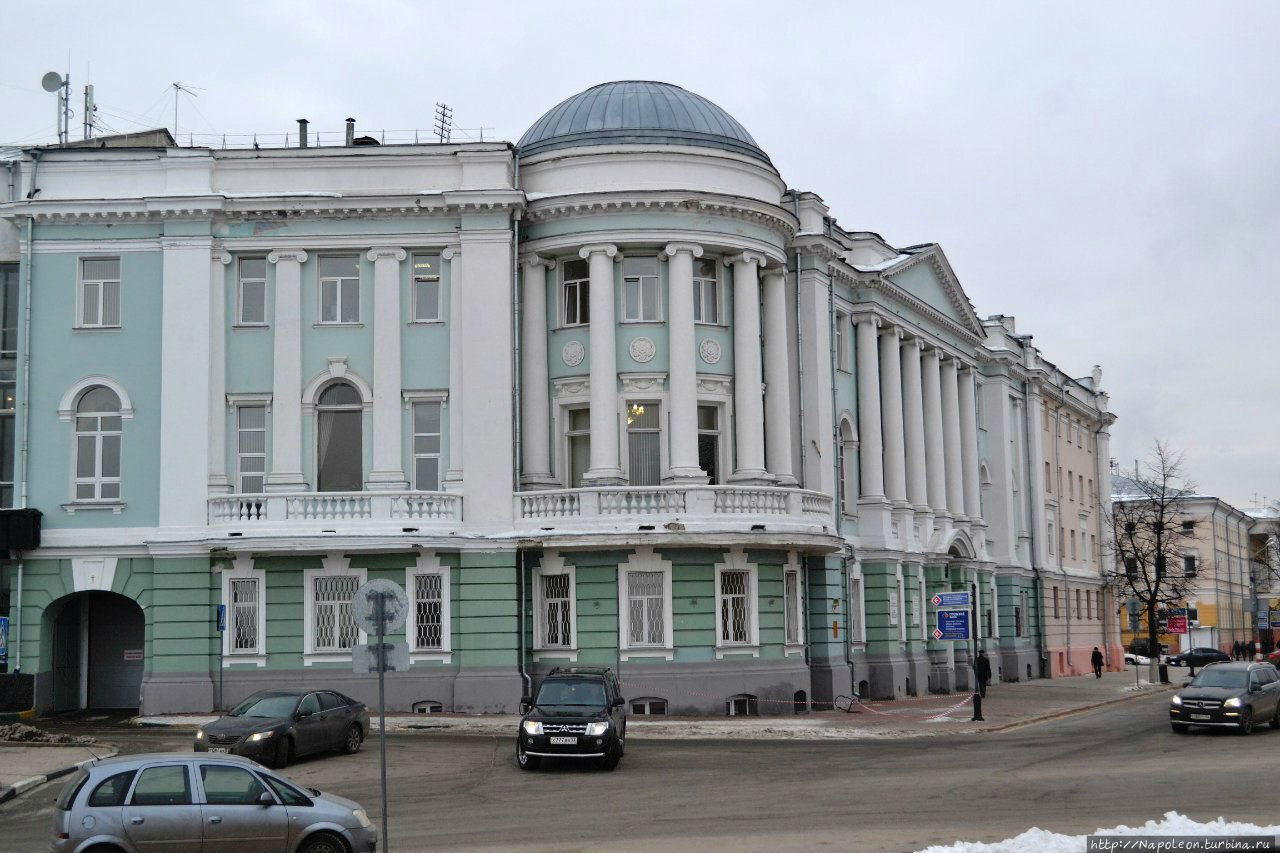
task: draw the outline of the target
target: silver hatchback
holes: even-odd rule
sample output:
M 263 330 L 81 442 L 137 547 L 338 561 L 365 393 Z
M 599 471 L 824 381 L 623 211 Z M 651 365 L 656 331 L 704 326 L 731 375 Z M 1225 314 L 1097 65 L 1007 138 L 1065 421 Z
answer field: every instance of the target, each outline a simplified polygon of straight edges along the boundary
M 248 853 L 375 853 L 378 833 L 363 809 L 353 801 L 298 786 L 243 757 L 185 753 L 159 753 L 107 759 L 84 767 L 67 782 L 55 804 L 52 850 L 57 853 L 95 849 L 141 853 L 234 851 Z

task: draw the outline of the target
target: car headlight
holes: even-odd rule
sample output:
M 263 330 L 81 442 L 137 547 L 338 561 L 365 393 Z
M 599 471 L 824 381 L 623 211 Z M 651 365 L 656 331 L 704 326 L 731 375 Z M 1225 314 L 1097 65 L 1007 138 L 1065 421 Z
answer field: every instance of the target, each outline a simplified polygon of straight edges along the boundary
M 1234 697 L 1228 699 L 1223 703 L 1224 707 L 1236 708 L 1240 708 L 1242 705 L 1241 701 L 1238 697 Z
M 362 828 L 368 829 L 372 827 L 373 825 L 364 809 L 358 808 L 353 810 L 353 816 Z
M 1177 706 L 1182 706 L 1182 700 L 1179 695 L 1174 695 L 1171 699 L 1171 704 Z
M 202 729 L 198 729 L 195 735 L 195 740 L 204 740 L 205 735 Z
M 608 721 L 592 722 L 587 725 L 585 733 L 588 736 L 600 736 L 606 733 L 610 725 Z
M 272 736 L 275 732 L 269 731 L 264 732 L 260 732 L 252 734 L 247 738 L 247 742 L 256 742 L 264 740 Z
M 538 721 L 523 721 L 523 728 L 526 734 L 531 735 L 543 735 L 543 724 Z

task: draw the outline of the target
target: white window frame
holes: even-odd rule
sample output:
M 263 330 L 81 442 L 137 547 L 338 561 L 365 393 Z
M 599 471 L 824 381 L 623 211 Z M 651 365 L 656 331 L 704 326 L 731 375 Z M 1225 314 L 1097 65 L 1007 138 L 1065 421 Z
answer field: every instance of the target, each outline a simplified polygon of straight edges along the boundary
M 120 413 L 101 412 L 80 414 L 79 408 L 82 399 L 99 385 L 92 385 L 82 389 L 74 401 L 72 419 L 72 446 L 70 462 L 71 485 L 69 506 L 83 507 L 96 505 L 111 507 L 123 506 L 124 453 L 123 442 L 124 402 L 114 386 L 101 385 L 115 394 L 120 405 Z M 103 439 L 113 434 L 119 438 L 119 475 L 115 477 L 102 476 L 103 452 Z M 82 478 L 79 474 L 80 453 L 79 439 L 83 436 L 94 436 L 94 474 Z M 98 429 L 81 433 L 78 421 L 81 416 L 99 419 Z M 122 422 L 118 430 L 104 430 L 99 422 L 102 417 L 116 417 Z M 95 497 L 81 498 L 78 494 L 80 484 L 94 486 Z M 101 496 L 102 486 L 116 484 L 118 494 L 115 498 Z
M 1021 610 L 1021 631 L 1018 636 L 1023 637 L 1027 637 L 1031 635 L 1030 630 L 1030 614 L 1029 605 L 1030 599 L 1026 590 L 1019 591 L 1019 602 Z
M 853 518 L 857 517 L 857 509 L 859 497 L 858 468 L 860 444 L 856 421 L 848 411 L 842 413 L 838 422 L 837 441 L 838 473 L 840 480 L 837 486 L 842 496 L 841 505 L 841 513 L 844 517 Z M 850 437 L 845 439 L 843 426 L 849 424 Z
M 618 568 L 618 611 L 620 660 L 625 661 L 636 658 L 658 658 L 669 661 L 674 659 L 672 578 L 673 574 L 673 564 L 657 555 L 652 547 L 638 547 Z M 646 572 L 663 573 L 663 636 L 661 644 L 632 646 L 630 641 L 629 572 Z
M 225 568 L 221 573 L 221 601 L 225 606 L 225 629 L 222 636 L 223 668 L 227 668 L 235 664 L 253 664 L 259 667 L 266 667 L 266 595 L 265 570 L 256 567 L 252 555 L 241 553 L 235 555 L 230 568 Z M 257 644 L 254 650 L 234 650 L 232 640 L 234 629 L 234 604 L 231 599 L 232 580 L 254 580 L 257 584 Z
M 122 297 L 123 281 L 123 267 L 121 256 L 80 256 L 77 261 L 77 275 L 74 329 L 121 329 L 123 322 L 123 301 Z M 117 263 L 118 275 L 117 279 L 87 279 L 84 275 L 85 263 L 93 261 L 112 261 Z M 98 284 L 98 323 L 84 323 L 85 289 L 88 284 Z M 114 324 L 103 323 L 105 300 L 103 283 L 114 282 L 116 286 L 116 313 L 119 321 Z
M 236 327 L 269 327 L 268 300 L 268 287 L 265 267 L 269 265 L 264 257 L 247 256 L 237 259 L 236 268 L 237 281 L 236 290 Z M 256 283 L 260 282 L 262 286 L 262 309 L 263 319 L 259 321 L 247 321 L 244 317 L 244 286 L 246 282 Z M 247 277 L 242 273 L 243 263 L 248 260 L 262 260 L 264 265 L 264 273 L 262 277 Z
M 849 340 L 852 333 L 852 324 L 850 320 L 850 316 L 842 311 L 836 311 L 834 327 L 835 343 L 834 347 L 837 371 L 851 374 Z
M 716 469 L 719 475 L 719 485 L 723 485 L 727 477 L 725 451 L 727 442 L 723 425 L 727 419 L 725 403 L 714 400 L 708 400 L 698 399 L 696 409 L 708 408 L 713 411 L 715 418 L 715 430 L 704 429 L 699 422 L 697 432 L 700 444 L 701 436 L 714 436 L 716 440 Z
M 409 272 L 410 276 L 411 304 L 411 324 L 440 324 L 444 322 L 442 311 L 444 289 L 443 274 L 443 259 L 440 252 L 420 251 L 411 254 Z M 415 259 L 421 257 L 434 257 L 437 261 L 435 281 L 437 285 L 434 316 L 428 317 L 421 316 L 421 306 L 419 302 L 417 285 L 420 277 L 415 274 Z M 431 276 L 421 276 L 422 281 L 429 281 Z
M 807 615 L 804 610 L 805 592 L 805 576 L 801 563 L 794 552 L 788 555 L 788 561 L 783 567 L 783 625 L 784 655 L 803 654 L 806 642 Z M 788 613 L 788 605 L 787 578 L 790 574 L 796 576 L 795 593 L 795 610 L 798 623 L 795 627 L 796 641 L 790 639 L 792 625 Z
M 576 567 L 556 551 L 546 551 L 538 566 L 532 568 L 533 604 L 533 658 L 535 662 L 545 659 L 567 660 L 575 663 L 578 657 Z M 568 646 L 549 647 L 542 644 L 544 634 L 545 608 L 542 577 L 568 574 L 570 621 L 570 640 Z
M 652 485 L 660 486 L 665 478 L 669 469 L 668 451 L 669 433 L 669 411 L 665 392 L 623 398 L 620 419 L 622 435 L 622 464 L 624 475 L 628 484 L 632 484 L 632 475 L 630 461 L 630 443 L 632 432 L 631 425 L 626 421 L 631 405 L 650 406 L 659 406 L 657 430 L 650 428 L 643 428 L 636 431 L 648 434 L 656 432 L 659 457 L 659 472 L 658 483 Z
M 647 323 L 663 323 L 664 317 L 661 278 L 657 262 L 655 258 L 654 274 L 625 274 L 625 263 L 622 277 L 620 322 L 628 324 Z M 644 292 L 646 280 L 652 280 L 655 296 L 656 317 L 650 318 L 644 316 Z M 634 283 L 637 287 L 637 307 L 639 311 L 639 316 L 633 317 L 627 315 L 627 288 Z
M 590 277 L 570 279 L 566 277 L 568 263 L 563 263 L 559 265 L 561 271 L 559 284 L 560 302 L 560 324 L 562 328 L 573 328 L 589 325 Z M 569 323 L 568 319 L 568 309 L 570 302 L 569 290 L 570 285 L 574 285 L 573 300 L 578 316 L 578 322 Z M 584 316 L 580 286 L 584 282 L 588 287 L 588 295 L 587 310 Z
M 444 441 L 446 420 L 448 415 L 444 400 L 440 399 L 414 399 L 409 403 L 410 419 L 410 461 L 413 478 L 412 487 L 415 491 L 440 491 L 445 472 L 443 465 L 445 457 L 445 446 Z M 423 405 L 439 405 L 439 432 L 434 434 L 439 437 L 439 450 L 433 453 L 418 452 L 416 448 L 416 439 L 419 435 L 430 436 L 434 433 L 417 433 L 416 428 L 416 407 Z M 435 458 L 437 462 L 437 481 L 435 489 L 428 490 L 422 488 L 418 481 L 417 462 L 418 458 Z
M 314 627 L 315 611 L 314 579 L 328 576 L 356 575 L 358 579 L 357 587 L 367 581 L 367 569 L 351 566 L 349 558 L 340 553 L 329 553 L 322 558 L 322 567 L 304 570 L 304 647 L 303 662 L 305 667 L 320 662 L 351 662 L 351 651 L 319 650 L 315 649 Z M 357 644 L 367 643 L 367 634 L 357 627 Z
M 406 589 L 410 602 L 406 626 L 406 640 L 410 645 L 410 662 L 435 661 L 451 664 L 452 654 L 451 568 L 442 564 L 436 552 L 424 552 L 419 554 L 415 563 L 406 569 Z M 441 577 L 441 644 L 439 649 L 420 649 L 415 647 L 417 634 L 416 577 L 434 575 Z
M 271 415 L 269 402 L 255 401 L 239 401 L 233 407 L 233 430 L 235 438 L 235 492 L 243 494 L 248 493 L 243 490 L 243 478 L 245 473 L 241 469 L 242 460 L 247 457 L 255 457 L 261 455 L 263 459 L 263 470 L 260 475 L 263 479 L 263 489 L 265 493 L 265 484 L 266 478 L 269 473 L 270 452 Z M 241 429 L 239 419 L 240 411 L 245 408 L 262 408 L 264 413 L 264 427 L 263 453 L 259 454 L 243 454 L 239 445 Z M 257 475 L 256 472 L 248 472 L 252 475 Z
M 698 275 L 698 260 L 694 260 L 693 292 L 695 325 L 723 326 L 723 288 L 719 274 L 720 265 L 717 260 L 711 259 L 716 271 L 715 277 L 711 278 Z M 714 290 L 713 300 L 707 301 L 703 289 L 707 283 L 712 283 Z M 705 310 L 709 303 L 714 308 L 715 316 L 714 320 L 707 320 Z
M 924 570 L 922 566 L 920 568 L 920 575 L 917 579 L 917 590 L 919 606 L 919 612 L 920 640 L 927 642 L 930 630 L 927 617 L 928 607 L 928 600 L 925 579 L 923 575 Z
M 760 655 L 758 599 L 758 567 L 749 561 L 741 548 L 733 548 L 714 566 L 715 597 L 716 659 L 721 659 L 728 655 L 748 655 L 757 659 Z M 748 639 L 746 643 L 730 643 L 722 640 L 723 629 L 722 618 L 722 587 L 721 578 L 724 572 L 742 571 L 747 573 L 747 587 Z
M 865 646 L 866 640 L 865 596 L 861 566 L 860 562 L 852 562 L 848 568 L 848 602 L 850 617 L 853 622 L 852 629 L 848 631 L 847 641 L 854 646 Z
M 352 256 L 338 253 L 325 255 L 317 258 L 317 326 L 357 326 L 361 324 L 361 289 L 362 281 L 360 255 Z M 321 265 L 325 259 L 345 259 L 350 257 L 356 261 L 356 276 L 324 276 L 320 274 Z M 336 293 L 335 320 L 324 320 L 324 291 L 326 282 L 337 282 Z M 352 320 L 342 319 L 343 291 L 350 286 L 356 287 L 356 318 Z

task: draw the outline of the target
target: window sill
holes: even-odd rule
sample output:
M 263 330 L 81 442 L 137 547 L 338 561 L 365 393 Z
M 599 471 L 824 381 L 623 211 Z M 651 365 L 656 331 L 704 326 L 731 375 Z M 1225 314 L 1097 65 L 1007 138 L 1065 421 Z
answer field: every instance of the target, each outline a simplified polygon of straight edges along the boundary
M 410 651 L 410 663 L 427 662 L 438 662 L 444 664 L 450 664 L 452 656 L 451 651 L 430 650 Z
M 717 661 L 727 656 L 744 655 L 749 655 L 754 658 L 760 657 L 760 648 L 758 644 L 752 645 L 733 645 L 717 646 L 715 650 L 715 654 Z
M 320 322 L 313 324 L 313 328 L 319 329 L 328 328 L 361 328 L 365 325 L 361 322 Z
M 626 661 L 634 659 L 660 659 L 668 661 L 674 661 L 674 649 L 670 647 L 638 647 L 631 649 L 622 649 L 619 655 L 620 661 Z
M 411 320 L 405 324 L 410 327 L 419 326 L 423 326 L 430 327 L 435 326 L 442 327 L 446 325 L 445 321 L 442 319 L 438 319 L 434 320 Z
M 114 514 L 120 514 L 128 505 L 122 501 L 74 501 L 61 505 L 68 515 L 73 515 L 80 511 L 110 510 Z
M 352 656 L 350 651 L 325 651 L 321 652 L 307 652 L 303 654 L 304 662 L 304 666 L 310 666 L 316 663 L 345 663 L 350 664 L 352 661 Z
M 576 663 L 578 658 L 578 649 L 574 648 L 546 648 L 546 649 L 533 649 L 533 660 L 536 662 L 544 660 L 566 660 L 570 662 Z
M 714 328 L 727 330 L 729 328 L 728 323 L 695 321 L 695 326 L 699 326 L 707 328 Z
M 641 326 L 645 325 L 654 326 L 662 326 L 667 321 L 660 319 L 654 320 L 623 320 L 619 321 L 619 325 L 630 326 Z
M 237 664 L 252 664 L 260 668 L 266 667 L 266 654 L 252 654 L 238 653 L 224 655 L 223 659 L 222 666 L 225 669 Z
M 784 648 L 784 657 L 803 656 L 806 647 L 802 644 L 786 644 Z
M 74 331 L 122 331 L 122 325 L 102 326 L 90 326 L 76 325 L 72 327 Z
M 234 323 L 232 326 L 233 329 L 270 329 L 270 325 L 265 323 Z

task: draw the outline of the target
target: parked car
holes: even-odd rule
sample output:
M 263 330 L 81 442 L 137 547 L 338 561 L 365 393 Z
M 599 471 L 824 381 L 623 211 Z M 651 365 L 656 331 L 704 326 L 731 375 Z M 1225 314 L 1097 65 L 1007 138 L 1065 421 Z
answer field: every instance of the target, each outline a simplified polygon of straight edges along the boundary
M 1184 666 L 1197 667 L 1205 666 L 1211 663 L 1230 662 L 1232 657 L 1214 648 L 1200 647 L 1190 649 L 1177 655 L 1172 656 L 1167 660 L 1170 666 L 1180 667 Z
M 597 759 L 605 770 L 614 770 L 625 751 L 626 704 L 616 675 L 608 668 L 573 667 L 553 669 L 541 683 L 536 699 L 526 696 L 521 699 L 522 716 L 516 747 L 517 763 L 523 770 L 536 770 L 544 758 Z
M 245 758 L 228 755 L 161 753 L 112 758 L 90 764 L 75 773 L 61 790 L 53 813 L 53 852 L 86 850 L 145 851 L 149 853 L 183 853 L 196 850 L 280 850 L 299 853 L 373 853 L 377 847 L 377 831 L 359 803 L 297 785 Z
M 1280 728 L 1280 672 L 1269 663 L 1228 662 L 1209 665 L 1193 679 L 1189 685 L 1172 697 L 1169 711 L 1172 731 L 1185 734 L 1191 726 L 1234 727 L 1243 735 L 1251 733 L 1258 722 L 1266 721 L 1274 728 Z
M 364 704 L 336 691 L 326 690 L 268 690 L 252 694 L 225 716 L 200 728 L 195 735 L 194 748 L 196 752 L 227 753 L 253 758 L 266 765 L 283 768 L 299 755 L 335 750 L 351 754 L 358 752 L 370 728 L 368 709 Z

